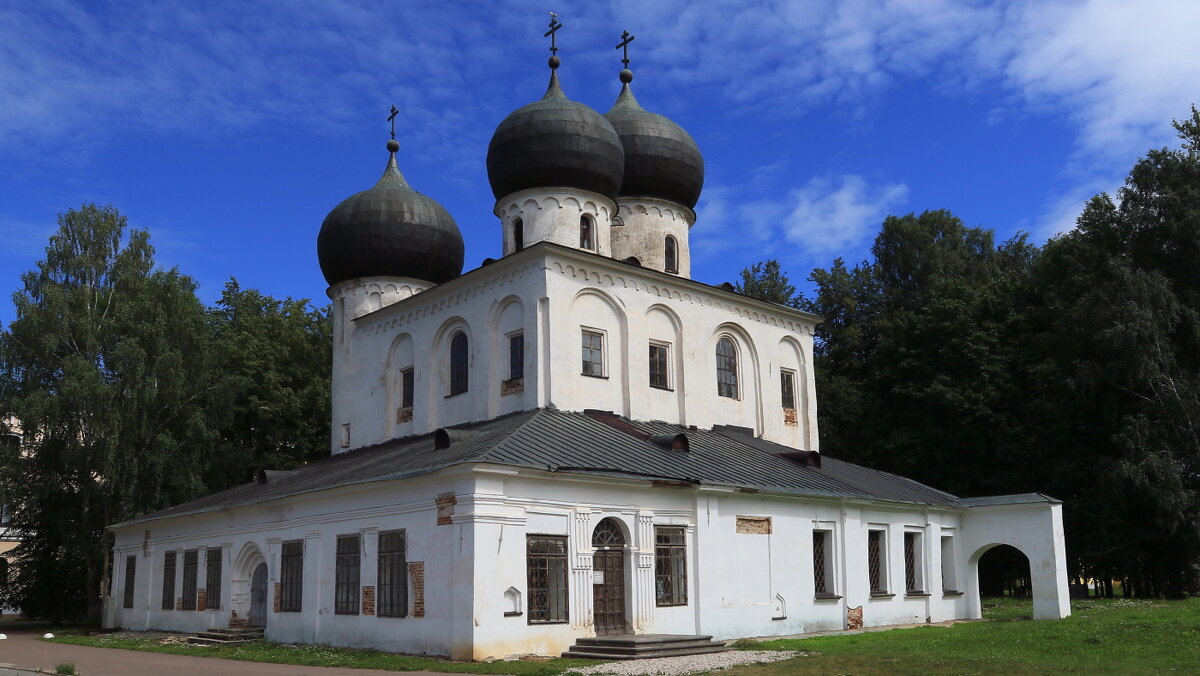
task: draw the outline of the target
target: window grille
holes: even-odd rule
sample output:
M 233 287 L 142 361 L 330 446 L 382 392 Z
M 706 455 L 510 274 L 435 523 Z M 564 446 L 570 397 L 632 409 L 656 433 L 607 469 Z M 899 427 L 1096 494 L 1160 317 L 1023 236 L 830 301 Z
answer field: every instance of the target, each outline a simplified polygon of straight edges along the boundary
M 513 221 L 513 238 L 514 252 L 518 252 L 524 249 L 523 227 L 523 223 L 522 219 L 518 218 Z
M 830 594 L 826 566 L 826 559 L 827 531 L 813 531 L 813 555 L 814 589 L 816 595 Z
M 655 548 L 656 606 L 674 606 L 687 605 L 687 576 L 685 532 L 684 527 L 655 527 L 656 550 Z
M 459 331 L 451 338 L 450 355 L 450 395 L 466 392 L 468 388 L 468 341 L 465 333 Z
M 183 571 L 183 585 L 181 609 L 186 610 L 196 610 L 198 553 L 197 550 L 188 550 L 184 552 Z
M 303 574 L 303 541 L 297 540 L 282 543 L 280 579 L 280 603 L 279 608 L 281 612 L 299 612 L 302 608 Z
M 677 243 L 675 238 L 671 236 L 667 236 L 665 240 L 665 271 L 669 273 L 678 273 L 677 252 Z
M 669 389 L 668 368 L 668 346 L 661 344 L 651 343 L 649 346 L 649 383 L 651 387 L 662 389 Z
M 220 609 L 221 605 L 222 581 L 222 551 L 218 548 L 209 548 L 206 552 L 206 609 Z
M 522 333 L 509 336 L 509 379 L 518 379 L 523 378 L 524 364 L 524 337 Z
M 883 578 L 883 531 L 871 530 L 868 533 L 868 568 L 870 591 L 874 593 L 887 593 Z
M 345 535 L 337 537 L 337 543 L 335 569 L 335 614 L 359 614 L 360 560 L 361 548 L 359 535 Z
M 719 396 L 738 399 L 737 355 L 733 342 L 729 337 L 722 337 L 718 342 L 716 350 L 718 392 Z
M 165 553 L 164 561 L 162 595 L 161 609 L 166 610 L 173 610 L 175 607 L 175 602 L 176 554 L 175 550 Z
M 413 367 L 408 367 L 401 370 L 401 408 L 412 408 L 414 397 L 414 371 Z
M 582 375 L 602 377 L 604 373 L 603 354 L 603 334 L 587 330 L 582 330 Z
M 786 370 L 781 370 L 781 390 L 782 407 L 788 409 L 796 409 L 795 399 L 794 372 Z
M 568 619 L 567 566 L 567 538 L 560 536 L 527 536 L 528 611 L 528 623 L 533 624 L 566 623 Z
M 920 571 L 920 533 L 905 532 L 904 537 L 906 593 L 923 593 Z
M 123 593 L 123 607 L 129 609 L 133 609 L 135 587 L 136 571 L 136 555 L 127 556 L 125 572 L 125 577 Z
M 594 248 L 593 243 L 593 233 L 592 222 L 589 216 L 581 216 L 580 223 L 580 249 L 591 250 Z
M 377 615 L 383 617 L 406 617 L 408 613 L 407 567 L 405 545 L 405 532 L 401 530 L 379 533 Z

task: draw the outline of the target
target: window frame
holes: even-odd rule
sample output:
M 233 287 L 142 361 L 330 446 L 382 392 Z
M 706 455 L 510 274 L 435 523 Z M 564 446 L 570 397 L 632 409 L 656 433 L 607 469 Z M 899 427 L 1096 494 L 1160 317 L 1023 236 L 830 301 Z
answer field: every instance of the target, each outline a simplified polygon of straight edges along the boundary
M 336 535 L 335 550 L 335 615 L 360 615 L 362 535 L 357 534 Z
M 508 343 L 509 365 L 508 380 L 513 381 L 524 378 L 525 349 L 524 340 L 524 330 L 507 334 Z
M 304 539 L 281 542 L 279 588 L 279 612 L 301 612 L 303 607 L 303 583 Z
M 954 532 L 943 532 L 940 537 L 941 571 L 941 584 L 943 595 L 959 595 L 963 593 L 958 587 L 958 571 Z
M 514 253 L 522 251 L 525 247 L 524 243 L 523 220 L 519 215 L 513 220 L 511 229 L 512 235 L 513 251 Z
M 180 606 L 180 610 L 197 610 L 198 549 L 184 550 L 183 564 L 182 599 Z
M 458 328 L 451 336 L 449 342 L 448 378 L 449 390 L 448 397 L 455 396 L 469 391 L 469 372 L 470 342 L 464 330 Z
M 400 369 L 400 405 L 401 409 L 412 410 L 415 398 L 415 370 L 413 364 Z
M 376 616 L 381 617 L 403 618 L 408 616 L 409 595 L 408 590 L 407 555 L 407 538 L 405 529 L 381 531 L 378 535 L 376 602 Z
M 136 578 L 137 558 L 136 554 L 129 554 L 126 558 L 124 574 L 123 605 L 123 609 L 132 609 L 134 606 L 134 598 L 136 587 Z
M 813 564 L 814 598 L 818 600 L 825 599 L 841 599 L 838 593 L 836 573 L 836 547 L 835 534 L 831 525 L 819 524 L 813 528 L 813 546 L 812 550 Z M 819 548 L 817 542 L 821 543 Z
M 161 610 L 176 610 L 176 597 L 175 597 L 177 553 L 175 550 L 164 552 L 163 575 Z
M 873 597 L 888 597 L 895 596 L 889 590 L 887 531 L 885 528 L 867 528 L 867 566 L 869 594 Z
M 905 565 L 905 596 L 928 596 L 925 586 L 924 557 L 924 532 L 919 529 L 906 529 L 903 533 L 903 542 Z
M 589 251 L 597 251 L 595 221 L 589 214 L 584 214 L 580 216 L 579 233 L 579 249 Z
M 526 560 L 527 576 L 527 625 L 564 624 L 570 622 L 568 554 L 568 539 L 566 535 L 527 534 Z M 534 606 L 541 600 L 545 600 L 545 607 Z M 552 542 L 559 551 L 550 551 Z M 544 576 L 537 576 L 538 571 L 546 571 Z
M 796 411 L 796 388 L 797 374 L 796 370 L 787 368 L 780 368 L 781 402 L 781 407 L 786 410 Z
M 655 541 L 655 607 L 675 607 L 688 605 L 687 545 L 687 530 L 685 526 L 671 525 L 656 525 L 654 529 Z
M 650 340 L 648 352 L 648 384 L 652 388 L 671 391 L 671 344 L 664 341 Z M 662 350 L 662 356 L 660 360 L 662 366 L 661 377 L 661 384 L 656 384 L 655 379 L 656 374 L 655 367 L 655 348 Z
M 605 331 L 591 327 L 581 326 L 581 375 L 597 378 L 607 378 L 607 336 Z M 592 337 L 597 339 L 599 343 L 599 348 L 583 343 L 584 337 Z M 589 349 L 593 355 L 598 355 L 598 362 L 588 360 Z M 598 365 L 598 373 L 589 372 L 589 365 Z
M 666 235 L 664 242 L 664 271 L 670 274 L 679 274 L 678 253 L 678 241 L 673 235 Z
M 740 357 L 736 340 L 727 334 L 720 336 L 715 347 L 717 391 L 718 396 L 736 400 L 740 400 L 739 384 L 740 380 L 739 368 Z M 722 346 L 726 343 L 730 346 L 730 354 L 722 354 Z M 725 378 L 721 377 L 723 373 L 728 374 Z
M 223 566 L 222 549 L 217 547 L 206 548 L 205 565 L 205 589 L 206 595 L 205 608 L 209 610 L 219 610 L 221 606 L 222 580 Z

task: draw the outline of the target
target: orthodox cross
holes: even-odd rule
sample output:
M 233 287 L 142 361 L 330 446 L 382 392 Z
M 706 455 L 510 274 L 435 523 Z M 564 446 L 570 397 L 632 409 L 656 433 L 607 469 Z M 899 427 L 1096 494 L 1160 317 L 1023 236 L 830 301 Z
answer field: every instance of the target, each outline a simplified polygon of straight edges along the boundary
M 390 114 L 387 119 L 391 124 L 391 138 L 395 140 L 395 125 L 394 120 L 398 114 L 399 110 L 395 105 L 391 106 Z
M 623 50 L 623 57 L 622 62 L 627 70 L 630 59 L 629 61 L 628 56 L 628 44 L 634 40 L 637 36 L 631 35 L 626 29 L 622 34 L 622 42 L 614 48 Z
M 551 20 L 549 24 L 549 30 L 544 35 L 544 37 L 551 37 L 552 41 L 551 51 L 553 56 L 555 56 L 558 49 L 556 45 L 556 32 L 564 26 L 557 19 L 557 14 L 553 12 L 550 12 Z

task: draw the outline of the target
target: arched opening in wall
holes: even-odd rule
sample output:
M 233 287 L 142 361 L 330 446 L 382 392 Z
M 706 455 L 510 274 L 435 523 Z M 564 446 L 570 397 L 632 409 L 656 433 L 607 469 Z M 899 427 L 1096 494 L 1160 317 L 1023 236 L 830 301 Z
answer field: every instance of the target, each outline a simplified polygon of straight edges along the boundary
M 583 215 L 580 219 L 580 225 L 579 229 L 580 239 L 580 248 L 586 250 L 595 250 L 594 235 L 594 225 L 591 217 L 587 215 Z
M 452 336 L 450 343 L 450 379 L 450 388 L 449 395 L 455 395 L 468 391 L 468 340 L 465 332 L 459 331 Z
M 513 252 L 517 252 L 523 250 L 524 246 L 523 223 L 522 219 L 519 217 L 513 220 L 512 229 Z
M 718 396 L 738 399 L 738 360 L 737 351 L 732 339 L 724 335 L 717 343 L 716 352 L 716 371 L 718 391 Z
M 594 625 L 597 635 L 625 634 L 630 633 L 626 609 L 626 587 L 625 572 L 627 538 L 620 522 L 616 518 L 608 517 L 600 521 L 593 532 L 592 544 L 595 549 L 593 556 L 593 609 Z
M 676 239 L 672 236 L 665 237 L 665 271 L 673 274 L 678 273 L 677 250 L 677 244 Z
M 980 558 L 977 566 L 980 597 L 999 597 L 1019 599 L 1032 599 L 1032 585 L 1029 560 L 1024 553 L 1011 545 L 998 545 L 986 551 Z

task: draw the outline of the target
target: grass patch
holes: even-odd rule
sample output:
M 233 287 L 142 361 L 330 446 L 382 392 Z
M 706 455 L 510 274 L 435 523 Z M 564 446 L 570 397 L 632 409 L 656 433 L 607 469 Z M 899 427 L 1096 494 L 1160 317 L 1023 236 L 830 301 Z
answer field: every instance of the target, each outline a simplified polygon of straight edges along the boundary
M 55 673 L 62 676 L 77 676 L 78 673 L 74 663 L 68 663 L 70 662 L 58 664 L 55 668 Z
M 419 671 L 526 676 L 554 676 L 568 670 L 599 663 L 599 661 L 561 658 L 523 661 L 500 661 L 488 663 L 456 662 L 438 658 L 404 655 L 382 651 L 343 648 L 314 645 L 279 644 L 261 640 L 234 646 L 202 646 L 170 643 L 162 644 L 158 638 L 144 637 L 132 637 L 122 634 L 87 636 L 78 631 L 69 635 L 60 635 L 53 639 L 42 639 L 50 642 L 171 654 L 221 658 L 245 661 L 312 666 L 375 669 L 398 671 Z
M 925 627 L 850 635 L 759 642 L 758 649 L 798 650 L 818 654 L 777 663 L 736 668 L 722 673 L 731 676 L 779 676 L 799 674 L 873 674 L 892 675 L 943 674 L 1003 674 L 1007 676 L 1072 673 L 1107 674 L 1144 674 L 1168 672 L 1194 672 L 1200 664 L 1200 599 L 1170 601 L 1090 599 L 1072 602 L 1072 617 L 1059 621 L 1031 621 L 1031 603 L 1006 599 L 984 599 L 986 622 L 963 623 L 947 627 Z

